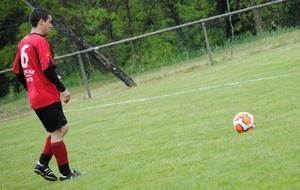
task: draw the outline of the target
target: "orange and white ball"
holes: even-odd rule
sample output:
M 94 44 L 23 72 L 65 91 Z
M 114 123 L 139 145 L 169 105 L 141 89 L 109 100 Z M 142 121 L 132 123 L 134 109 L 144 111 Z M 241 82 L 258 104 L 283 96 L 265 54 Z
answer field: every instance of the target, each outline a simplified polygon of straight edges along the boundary
M 253 130 L 255 127 L 256 123 L 255 119 L 253 115 L 247 112 L 239 112 L 233 119 L 233 126 L 236 131 L 240 133 L 241 133 Z

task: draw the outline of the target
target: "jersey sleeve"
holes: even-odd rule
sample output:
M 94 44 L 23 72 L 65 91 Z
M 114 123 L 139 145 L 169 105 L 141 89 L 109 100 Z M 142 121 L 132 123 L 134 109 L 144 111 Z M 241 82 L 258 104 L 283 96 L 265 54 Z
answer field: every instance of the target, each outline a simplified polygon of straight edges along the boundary
M 42 71 L 43 71 L 51 67 L 55 67 L 54 60 L 50 47 L 50 46 L 48 42 L 45 38 L 41 38 L 41 41 L 40 39 L 38 44 L 37 42 L 37 46 L 36 49 L 38 53 L 39 61 L 41 65 Z
M 65 88 L 63 84 L 58 78 L 54 67 L 51 67 L 43 71 L 48 79 L 55 85 L 58 90 L 62 92 L 65 91 Z
M 19 50 L 18 50 L 13 63 L 13 68 L 12 69 L 15 74 L 20 74 L 20 68 L 21 70 L 20 66 L 20 62 L 21 60 Z

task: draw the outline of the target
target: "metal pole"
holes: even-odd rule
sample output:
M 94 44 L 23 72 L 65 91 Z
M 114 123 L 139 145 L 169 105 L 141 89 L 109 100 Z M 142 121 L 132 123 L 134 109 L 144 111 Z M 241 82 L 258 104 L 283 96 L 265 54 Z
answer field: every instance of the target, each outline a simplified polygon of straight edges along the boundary
M 12 69 L 10 67 L 9 69 L 5 69 L 0 71 L 0 74 L 12 71 Z
M 92 98 L 88 83 L 87 77 L 85 72 L 84 67 L 81 56 L 80 54 L 77 55 L 78 57 L 80 68 L 81 74 L 83 78 L 84 85 L 86 86 L 87 94 L 88 94 L 88 98 Z
M 231 36 L 230 40 L 231 44 L 231 52 L 230 52 L 231 54 L 230 61 L 233 57 L 233 45 L 232 43 L 234 39 L 234 29 L 232 21 L 232 15 L 229 15 L 229 22 L 231 29 Z M 231 12 L 230 7 L 230 5 L 229 0 L 225 1 L 227 2 L 227 8 L 229 14 Z
M 205 24 L 206 26 L 205 22 L 202 22 L 202 26 L 204 34 L 206 46 L 209 58 L 210 64 L 213 65 L 214 63 L 213 64 L 213 59 L 212 52 L 210 47 L 208 38 L 207 33 L 206 27 Z
M 95 72 L 90 61 L 89 56 L 87 53 L 85 53 L 86 59 L 94 75 Z

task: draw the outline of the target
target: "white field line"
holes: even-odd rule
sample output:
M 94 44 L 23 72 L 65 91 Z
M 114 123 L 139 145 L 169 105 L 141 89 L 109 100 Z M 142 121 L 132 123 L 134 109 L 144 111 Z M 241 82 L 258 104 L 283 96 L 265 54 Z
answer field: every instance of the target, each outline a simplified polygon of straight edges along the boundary
M 142 98 L 129 100 L 116 102 L 104 104 L 101 104 L 93 106 L 85 107 L 86 108 L 70 109 L 64 111 L 66 112 L 72 112 L 85 111 L 99 108 L 103 108 L 112 106 L 117 105 L 121 105 L 139 102 L 143 102 L 158 99 L 180 95 L 199 91 L 203 91 L 220 88 L 230 86 L 235 86 L 249 83 L 254 82 L 268 80 L 272 80 L 297 76 L 300 76 L 300 73 L 290 73 L 292 74 L 279 75 L 270 77 L 266 77 L 241 81 L 226 83 L 219 84 L 215 85 L 197 88 L 189 90 L 175 92 L 173 93 L 156 96 Z
M 84 108 L 72 109 L 67 109 L 63 112 L 77 112 L 91 110 L 101 108 L 109 107 L 117 105 L 122 105 L 140 102 L 144 102 L 153 100 L 158 99 L 180 95 L 185 94 L 201 91 L 211 90 L 214 89 L 231 86 L 236 86 L 249 83 L 258 82 L 258 81 L 273 80 L 283 78 L 287 78 L 291 77 L 300 76 L 300 73 L 289 73 L 291 74 L 279 75 L 275 76 L 265 77 L 254 79 L 240 81 L 225 83 L 208 86 L 182 91 L 178 91 L 173 93 L 156 96 L 142 98 L 123 101 L 109 103 L 105 104 L 101 104 L 93 106 L 89 106 Z M 33 113 L 34 112 L 32 112 L 20 115 L 11 117 L 5 119 L 1 119 L 0 121 L 4 121 L 18 118 L 27 116 Z
M 9 118 L 0 119 L 0 122 L 3 122 L 4 121 L 16 119 L 28 116 L 34 113 L 31 111 L 28 112 L 23 114 L 22 114 L 14 116 L 8 117 Z

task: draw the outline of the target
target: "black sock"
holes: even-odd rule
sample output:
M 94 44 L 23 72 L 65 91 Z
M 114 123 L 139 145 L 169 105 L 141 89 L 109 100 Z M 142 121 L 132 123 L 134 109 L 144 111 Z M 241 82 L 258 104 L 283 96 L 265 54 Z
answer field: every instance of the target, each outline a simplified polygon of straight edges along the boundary
M 42 164 L 43 165 L 47 165 L 47 167 L 52 157 L 52 155 L 45 154 L 41 154 L 40 157 L 39 161 L 41 165 Z
M 67 176 L 69 175 L 71 171 L 69 167 L 69 166 L 68 162 L 67 164 L 64 164 L 59 166 L 59 170 L 62 175 Z

